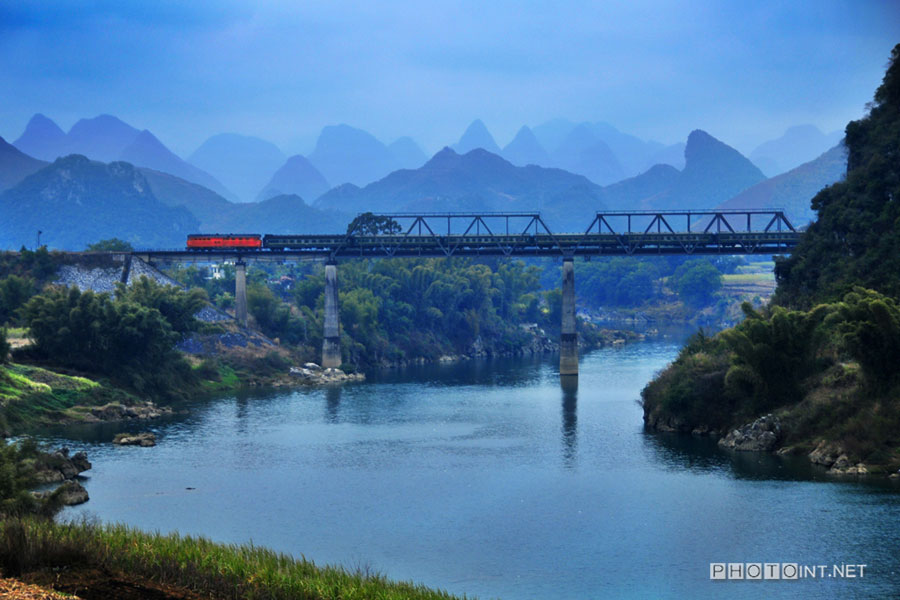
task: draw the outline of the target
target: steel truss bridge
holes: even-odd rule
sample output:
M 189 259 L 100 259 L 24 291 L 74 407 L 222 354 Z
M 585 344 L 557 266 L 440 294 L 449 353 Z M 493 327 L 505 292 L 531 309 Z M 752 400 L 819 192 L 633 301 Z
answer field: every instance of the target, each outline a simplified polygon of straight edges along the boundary
M 365 230 L 365 222 L 343 234 L 266 235 L 261 249 L 169 250 L 140 250 L 133 253 L 148 260 L 205 261 L 232 258 L 255 260 L 287 260 L 308 257 L 333 261 L 342 258 L 489 256 L 553 256 L 568 259 L 576 257 L 646 255 L 737 254 L 781 254 L 790 252 L 802 238 L 782 210 L 763 210 L 606 211 L 598 212 L 582 233 L 553 233 L 539 213 L 386 213 L 374 215 L 382 222 L 392 223 L 391 231 L 374 233 Z

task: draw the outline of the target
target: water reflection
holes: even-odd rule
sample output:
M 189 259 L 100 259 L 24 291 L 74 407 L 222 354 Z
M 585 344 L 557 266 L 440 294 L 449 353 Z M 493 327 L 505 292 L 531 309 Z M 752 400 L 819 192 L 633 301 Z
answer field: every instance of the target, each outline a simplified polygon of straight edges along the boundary
M 325 388 L 326 410 L 326 420 L 328 423 L 335 424 L 340 422 L 339 413 L 341 399 L 342 387 L 341 385 L 332 385 Z
M 578 375 L 560 375 L 560 384 L 562 391 L 562 426 L 563 460 L 566 468 L 573 468 L 576 462 L 577 450 L 577 405 Z

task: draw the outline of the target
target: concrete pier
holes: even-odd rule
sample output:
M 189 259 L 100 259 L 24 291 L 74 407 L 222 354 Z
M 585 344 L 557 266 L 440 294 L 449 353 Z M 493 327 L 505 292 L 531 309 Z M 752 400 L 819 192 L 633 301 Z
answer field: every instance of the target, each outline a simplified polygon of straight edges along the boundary
M 575 312 L 574 262 L 574 258 L 565 258 L 563 262 L 561 335 L 560 344 L 560 375 L 578 375 L 578 351 Z
M 240 260 L 235 263 L 235 319 L 241 326 L 246 326 L 248 321 L 248 310 L 246 288 L 246 263 Z
M 338 289 L 336 266 L 334 263 L 327 263 L 325 269 L 325 275 L 324 336 L 322 352 L 322 368 L 339 368 L 342 362 L 341 355 L 339 322 Z

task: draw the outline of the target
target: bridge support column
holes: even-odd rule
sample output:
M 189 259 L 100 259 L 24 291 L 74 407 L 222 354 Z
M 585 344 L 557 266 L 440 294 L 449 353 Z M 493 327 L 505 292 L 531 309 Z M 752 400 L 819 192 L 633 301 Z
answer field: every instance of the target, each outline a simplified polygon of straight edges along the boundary
M 574 263 L 574 258 L 566 257 L 563 262 L 562 301 L 561 335 L 560 344 L 560 375 L 578 375 L 578 351 L 576 327 L 575 310 Z
M 339 368 L 342 362 L 341 357 L 339 322 L 338 288 L 336 266 L 333 262 L 328 262 L 325 268 L 325 275 L 324 336 L 322 352 L 322 368 Z
M 246 326 L 248 321 L 248 310 L 246 290 L 246 263 L 239 259 L 235 264 L 235 319 L 241 326 Z

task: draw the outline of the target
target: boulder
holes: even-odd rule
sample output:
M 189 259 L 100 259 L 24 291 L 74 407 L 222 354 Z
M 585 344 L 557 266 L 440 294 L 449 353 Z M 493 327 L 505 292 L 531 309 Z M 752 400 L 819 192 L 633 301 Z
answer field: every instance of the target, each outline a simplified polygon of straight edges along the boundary
M 144 433 L 134 434 L 120 433 L 115 436 L 113 443 L 119 445 L 135 445 L 143 447 L 151 447 L 156 445 L 156 438 L 154 433 Z
M 85 452 L 78 452 L 70 457 L 68 448 L 63 447 L 56 451 L 45 456 L 44 460 L 39 460 L 35 473 L 35 477 L 39 483 L 52 483 L 73 479 L 82 472 L 91 469 L 91 464 L 88 460 Z
M 781 436 L 781 425 L 777 418 L 769 414 L 730 432 L 723 438 L 719 440 L 718 444 L 721 448 L 738 451 L 770 452 L 775 449 Z
M 829 442 L 822 439 L 814 450 L 809 453 L 808 457 L 812 463 L 831 468 L 842 455 L 846 460 L 846 456 L 841 445 L 835 442 Z
M 67 481 L 60 486 L 60 499 L 64 505 L 69 506 L 81 504 L 86 502 L 89 500 L 89 496 L 85 488 L 77 482 L 73 481 Z

